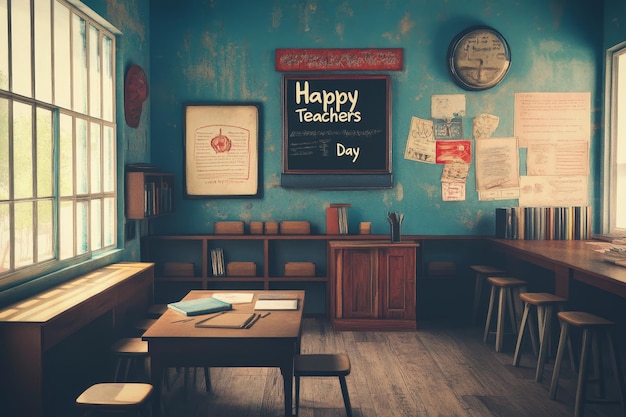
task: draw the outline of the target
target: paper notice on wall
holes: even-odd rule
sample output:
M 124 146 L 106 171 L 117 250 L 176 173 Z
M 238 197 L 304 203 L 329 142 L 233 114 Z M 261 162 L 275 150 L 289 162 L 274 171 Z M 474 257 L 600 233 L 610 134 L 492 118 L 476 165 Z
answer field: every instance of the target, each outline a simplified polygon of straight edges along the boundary
M 516 138 L 489 138 L 487 139 L 477 139 L 475 156 L 476 166 L 476 182 L 478 191 L 489 191 L 515 189 L 519 189 L 519 155 Z
M 519 205 L 526 207 L 549 206 L 584 206 L 588 205 L 588 176 L 522 176 L 520 179 L 520 188 Z
M 473 137 L 476 139 L 487 138 L 491 137 L 496 130 L 499 125 L 499 117 L 494 115 L 486 114 L 481 114 L 474 118 L 473 125 Z
M 465 201 L 466 189 L 466 183 L 457 183 L 443 182 L 442 185 L 442 201 Z
M 550 175 L 565 176 L 589 175 L 589 141 L 583 140 L 574 141 L 567 139 L 560 139 L 551 141 L 533 140 L 528 141 L 527 160 L 527 175 L 532 176 Z
M 540 140 L 544 142 L 561 139 L 573 141 L 583 140 L 588 141 L 591 133 L 590 92 L 580 93 L 515 93 L 515 135 L 518 139 L 520 147 L 527 147 L 530 140 Z
M 451 94 L 449 95 L 433 95 L 431 98 L 431 116 L 433 120 L 434 133 L 435 139 L 459 139 L 463 138 L 462 122 L 466 112 L 466 97 L 462 94 Z
M 436 157 L 436 145 L 433 130 L 433 122 L 429 120 L 412 117 L 404 155 L 405 159 L 434 164 Z

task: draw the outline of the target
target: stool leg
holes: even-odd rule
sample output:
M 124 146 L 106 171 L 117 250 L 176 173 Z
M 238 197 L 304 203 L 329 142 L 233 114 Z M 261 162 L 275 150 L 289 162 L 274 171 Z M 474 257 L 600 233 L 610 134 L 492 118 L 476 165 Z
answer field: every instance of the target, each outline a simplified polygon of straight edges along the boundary
M 525 303 L 524 311 L 522 315 L 522 319 L 520 327 L 518 334 L 515 351 L 513 359 L 513 366 L 517 367 L 519 365 L 521 354 L 521 347 L 525 330 L 527 326 L 527 321 L 529 313 L 530 307 L 529 303 Z
M 556 398 L 556 394 L 561 363 L 566 345 L 568 341 L 569 326 L 564 320 L 561 324 L 561 329 L 558 347 L 557 350 L 551 383 L 549 397 L 552 401 Z
M 588 370 L 588 362 L 591 345 L 592 332 L 588 329 L 584 329 L 582 339 L 582 347 L 579 372 L 576 392 L 574 416 L 577 417 L 582 417 L 586 394 L 586 381 Z
M 300 377 L 296 375 L 295 380 L 295 416 L 298 417 L 299 413 L 299 409 L 300 391 Z
M 613 338 L 612 333 L 610 329 L 606 329 L 606 335 L 610 358 L 611 358 L 613 368 L 613 372 L 617 388 L 618 388 L 618 393 L 623 415 L 626 416 L 626 396 L 625 385 L 623 377 L 622 367 L 620 357 L 616 352 L 618 352 L 615 341 Z
M 490 293 L 490 298 L 488 310 L 485 327 L 484 332 L 483 342 L 486 343 L 488 338 L 490 327 L 492 315 L 494 304 L 495 299 L 496 287 L 492 287 Z
M 516 314 L 514 305 L 515 307 L 513 296 L 513 289 L 505 289 L 506 298 L 505 302 L 508 306 L 509 318 L 512 332 L 515 333 L 518 331 L 518 324 L 517 326 L 516 316 L 521 316 L 521 309 L 520 314 Z M 504 326 L 503 329 L 504 331 Z
M 211 382 L 210 371 L 208 367 L 205 367 L 204 369 L 205 383 L 205 388 L 206 392 L 210 392 L 211 390 Z
M 498 315 L 497 319 L 496 340 L 496 346 L 495 348 L 496 352 L 500 352 L 502 347 L 503 340 L 504 324 L 504 318 L 506 307 L 507 292 L 505 288 L 500 288 L 499 293 Z
M 605 398 L 606 394 L 604 374 L 604 366 L 602 358 L 602 347 L 600 338 L 600 334 L 597 332 L 592 332 L 592 343 L 593 361 L 595 372 L 594 374 L 597 379 L 598 383 L 598 396 L 601 398 Z
M 541 382 L 543 378 L 543 373 L 547 355 L 550 345 L 548 341 L 550 336 L 553 307 L 551 304 L 543 308 L 543 318 L 540 329 L 539 354 L 536 371 L 535 380 L 537 382 Z
M 475 326 L 477 320 L 479 307 L 483 284 L 485 277 L 483 274 L 477 273 L 476 277 L 475 286 L 473 305 L 472 320 L 472 326 Z
M 346 412 L 347 417 L 352 417 L 352 411 L 346 382 L 345 377 L 341 376 L 340 375 L 339 380 L 340 384 Z

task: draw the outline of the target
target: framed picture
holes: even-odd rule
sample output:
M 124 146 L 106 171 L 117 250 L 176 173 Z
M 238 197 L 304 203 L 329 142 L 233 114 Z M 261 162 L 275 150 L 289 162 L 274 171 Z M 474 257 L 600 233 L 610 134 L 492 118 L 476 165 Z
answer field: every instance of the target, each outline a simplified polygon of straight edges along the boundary
M 184 108 L 184 137 L 185 175 L 184 198 L 231 197 L 260 197 L 259 140 L 259 104 L 186 104 Z

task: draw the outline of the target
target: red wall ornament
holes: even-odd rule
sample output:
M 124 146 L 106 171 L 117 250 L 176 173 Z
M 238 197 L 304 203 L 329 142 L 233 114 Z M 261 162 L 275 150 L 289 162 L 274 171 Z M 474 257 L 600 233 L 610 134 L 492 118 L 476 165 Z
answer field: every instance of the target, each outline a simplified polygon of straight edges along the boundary
M 124 100 L 124 107 L 126 123 L 131 127 L 136 128 L 138 127 L 141 115 L 143 102 L 148 98 L 148 86 L 145 74 L 142 68 L 137 65 L 132 65 L 127 72 L 125 81 Z
M 335 48 L 313 49 L 276 49 L 275 60 L 276 71 L 352 71 L 356 70 L 392 71 L 399 71 L 403 69 L 403 49 L 399 48 Z

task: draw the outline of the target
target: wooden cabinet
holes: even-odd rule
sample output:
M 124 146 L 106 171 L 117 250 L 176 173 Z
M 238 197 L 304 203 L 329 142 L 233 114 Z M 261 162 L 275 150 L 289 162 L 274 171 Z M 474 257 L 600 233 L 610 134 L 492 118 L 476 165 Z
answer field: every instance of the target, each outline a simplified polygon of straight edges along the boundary
M 416 249 L 420 244 L 413 242 L 394 243 L 369 241 L 329 241 L 330 269 L 330 289 L 331 319 L 336 330 L 377 330 L 416 329 Z
M 129 219 L 143 219 L 155 217 L 172 213 L 174 211 L 173 202 L 173 198 L 174 174 L 169 173 L 151 172 L 126 172 L 126 188 L 125 192 L 126 216 Z

